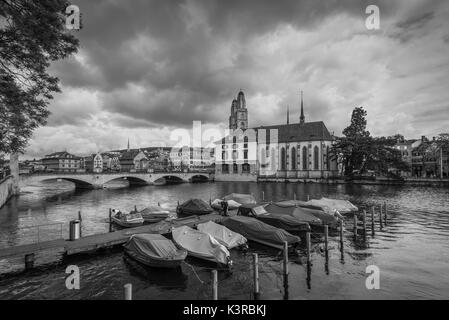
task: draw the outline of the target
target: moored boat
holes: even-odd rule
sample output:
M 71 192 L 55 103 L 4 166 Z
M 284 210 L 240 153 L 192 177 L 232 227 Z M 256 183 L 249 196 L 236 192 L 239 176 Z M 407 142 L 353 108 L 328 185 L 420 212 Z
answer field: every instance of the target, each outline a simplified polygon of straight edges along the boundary
M 181 226 L 172 230 L 172 237 L 175 244 L 179 247 L 186 250 L 190 256 L 209 261 L 218 263 L 218 264 L 227 266 L 231 264 L 230 254 L 227 248 L 221 244 L 214 238 L 210 235 L 200 231 L 191 228 L 187 226 Z
M 232 193 L 228 195 L 227 194 L 224 198 L 223 196 L 223 200 L 229 201 L 230 200 L 234 201 L 240 204 L 245 204 L 256 203 L 256 201 L 255 197 L 251 194 L 244 194 L 236 193 Z
M 323 197 L 320 199 L 314 199 L 310 200 L 305 204 L 307 204 L 320 207 L 324 209 L 324 210 L 328 209 L 332 211 L 336 211 L 342 214 L 354 212 L 358 212 L 359 208 L 350 202 L 351 201 L 338 199 L 332 199 Z
M 230 249 L 238 247 L 243 246 L 247 243 L 247 239 L 238 233 L 234 232 L 230 230 L 224 226 L 211 221 L 203 223 L 197 225 L 198 231 L 211 235 L 215 239 L 221 244 L 225 246 L 228 249 Z
M 240 234 L 249 240 L 278 249 L 283 249 L 284 243 L 286 240 L 289 246 L 295 246 L 299 244 L 301 240 L 298 236 L 295 236 L 282 229 L 274 227 L 252 217 L 237 216 L 227 218 L 222 221 L 222 224 L 231 230 Z
M 264 205 L 258 204 L 245 204 L 240 207 L 238 211 L 238 215 L 245 216 L 253 217 L 265 223 L 275 227 L 280 228 L 288 232 L 298 233 L 301 232 L 307 232 L 311 230 L 310 225 L 306 222 L 296 217 L 291 216 L 287 215 L 278 215 L 269 213 L 265 210 Z
M 124 213 L 120 211 L 113 209 L 112 210 L 111 220 L 118 225 L 125 228 L 136 227 L 141 225 L 144 223 L 144 219 L 143 219 L 141 214 L 137 212 L 128 213 Z
M 212 208 L 209 204 L 204 201 L 200 199 L 191 199 L 186 201 L 177 207 L 177 211 L 178 215 L 190 216 L 191 215 L 204 215 L 213 212 Z
M 187 251 L 176 247 L 173 242 L 159 234 L 137 234 L 131 236 L 127 243 L 124 245 L 125 253 L 135 260 L 147 266 L 161 268 L 175 268 L 180 266 L 180 265 L 185 259 L 187 255 Z
M 138 212 L 142 215 L 142 216 L 145 222 L 152 223 L 154 223 L 169 219 L 171 219 L 175 218 L 175 214 L 158 206 L 150 206 Z

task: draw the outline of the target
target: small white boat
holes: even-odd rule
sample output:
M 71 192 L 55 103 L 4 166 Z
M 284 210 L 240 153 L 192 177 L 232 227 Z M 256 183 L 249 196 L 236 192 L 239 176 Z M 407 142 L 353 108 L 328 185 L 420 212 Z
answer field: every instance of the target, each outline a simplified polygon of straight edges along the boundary
M 186 250 L 191 256 L 227 266 L 232 264 L 230 258 L 230 254 L 226 247 L 221 244 L 214 238 L 210 235 L 197 230 L 195 230 L 187 226 L 181 226 L 172 230 L 172 237 L 175 244 L 179 247 Z
M 199 224 L 197 227 L 198 231 L 200 231 L 210 235 L 223 245 L 228 249 L 230 249 L 238 247 L 243 246 L 247 243 L 247 239 L 238 233 L 232 231 L 224 226 L 218 224 L 211 221 L 208 222 Z
M 170 211 L 166 210 L 159 206 L 150 206 L 138 212 L 142 215 L 142 216 L 145 222 L 152 223 L 160 222 L 160 221 L 173 219 L 176 217 L 175 213 L 171 213 Z
M 358 211 L 358 207 L 354 205 L 349 201 L 348 200 L 332 199 L 323 197 L 320 199 L 315 199 L 309 200 L 306 204 L 323 208 L 323 211 L 327 209 L 331 211 L 336 211 L 342 214 L 347 213 L 356 212 Z
M 145 222 L 141 214 L 136 212 L 130 213 L 122 213 L 121 211 L 113 209 L 112 211 L 111 220 L 118 225 L 125 228 L 136 227 L 141 225 Z

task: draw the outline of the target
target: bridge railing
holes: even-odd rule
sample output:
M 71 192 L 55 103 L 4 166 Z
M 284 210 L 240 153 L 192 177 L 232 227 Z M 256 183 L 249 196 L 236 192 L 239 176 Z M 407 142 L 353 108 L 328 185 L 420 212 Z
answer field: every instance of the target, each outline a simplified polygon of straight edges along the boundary
M 101 175 L 106 175 L 129 174 L 214 174 L 214 170 L 210 170 L 193 169 L 189 170 L 182 171 L 174 170 L 171 171 L 167 170 L 156 170 L 150 171 L 146 170 L 118 171 L 89 172 L 78 172 L 56 171 L 43 171 L 28 173 L 21 174 L 21 176 L 37 176 L 60 175 L 87 175 L 85 174 L 94 175 L 96 174 Z

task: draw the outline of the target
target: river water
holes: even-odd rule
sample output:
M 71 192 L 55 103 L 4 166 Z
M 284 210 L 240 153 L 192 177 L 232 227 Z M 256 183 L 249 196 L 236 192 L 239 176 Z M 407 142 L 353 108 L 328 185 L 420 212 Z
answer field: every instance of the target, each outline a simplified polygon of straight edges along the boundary
M 214 199 L 232 192 L 251 193 L 261 200 L 263 193 L 266 200 L 301 199 L 326 197 L 350 200 L 361 209 L 387 201 L 389 214 L 387 226 L 381 231 L 377 228 L 375 236 L 353 238 L 352 230 L 352 216 L 347 217 L 343 260 L 339 249 L 337 233 L 330 236 L 329 250 L 329 263 L 326 267 L 321 236 L 313 234 L 312 264 L 309 277 L 304 255 L 291 255 L 289 263 L 290 274 L 286 291 L 282 279 L 282 262 L 278 251 L 251 243 L 249 253 L 258 252 L 260 259 L 260 285 L 263 299 L 449 299 L 449 190 L 445 188 L 278 183 L 210 183 L 122 188 L 118 185 L 111 185 L 109 189 L 77 191 L 72 184 L 63 182 L 49 182 L 23 188 L 20 197 L 12 200 L 0 210 L 0 247 L 29 243 L 37 239 L 44 240 L 56 238 L 61 234 L 61 225 L 42 226 L 38 232 L 31 226 L 61 223 L 63 236 L 68 238 L 68 221 L 76 218 L 81 210 L 84 235 L 108 232 L 108 207 L 131 210 L 135 205 L 139 208 L 158 203 L 173 210 L 178 200 L 181 202 L 190 198 Z M 0 279 L 0 299 L 123 299 L 123 284 L 133 283 L 133 299 L 210 299 L 210 271 L 214 266 L 189 257 L 180 270 L 162 271 L 146 268 L 124 257 L 121 249 L 117 248 L 94 254 L 74 257 L 60 265 Z M 252 290 L 251 255 L 232 250 L 231 255 L 234 262 L 233 271 L 219 271 L 219 299 L 250 299 Z M 81 290 L 68 290 L 65 285 L 65 269 L 68 264 L 78 266 L 81 274 Z M 367 290 L 365 283 L 367 277 L 366 266 L 376 265 L 380 271 L 380 290 Z

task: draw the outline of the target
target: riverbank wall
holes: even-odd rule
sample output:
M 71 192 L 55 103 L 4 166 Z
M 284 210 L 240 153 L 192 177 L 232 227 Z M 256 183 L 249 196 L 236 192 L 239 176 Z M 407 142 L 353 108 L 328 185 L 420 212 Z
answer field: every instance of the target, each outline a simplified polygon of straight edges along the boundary
M 0 180 L 0 208 L 2 208 L 6 203 L 13 195 L 14 194 L 13 183 L 13 178 L 12 176 L 8 176 Z

